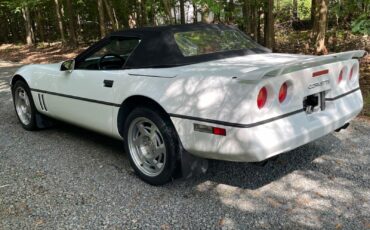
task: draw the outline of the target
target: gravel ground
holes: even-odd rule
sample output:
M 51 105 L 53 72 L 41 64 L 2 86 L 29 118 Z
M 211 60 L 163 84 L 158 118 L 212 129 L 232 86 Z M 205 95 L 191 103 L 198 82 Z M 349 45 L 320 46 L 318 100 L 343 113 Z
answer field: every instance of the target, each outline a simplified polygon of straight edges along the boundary
M 163 187 L 155 187 L 145 184 L 134 175 L 120 142 L 68 125 L 59 125 L 55 128 L 34 132 L 24 131 L 19 124 L 13 110 L 10 92 L 8 85 L 9 76 L 16 68 L 0 62 L 0 229 L 120 229 L 124 228 L 166 229 L 189 228 L 196 229 L 235 228 L 244 229 L 248 228 L 259 229 L 271 228 L 296 229 L 370 229 L 370 122 L 365 119 L 356 119 L 348 129 L 339 133 L 329 135 L 317 141 L 281 155 L 276 161 L 269 162 L 264 168 L 252 164 L 211 161 L 209 170 L 207 174 L 187 180 L 178 180 Z

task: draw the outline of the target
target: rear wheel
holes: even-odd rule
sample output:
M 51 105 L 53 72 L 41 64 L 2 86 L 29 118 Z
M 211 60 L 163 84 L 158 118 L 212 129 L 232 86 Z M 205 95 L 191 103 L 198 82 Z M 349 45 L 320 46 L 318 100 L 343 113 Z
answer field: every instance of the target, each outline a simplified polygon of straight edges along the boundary
M 157 111 L 143 107 L 138 107 L 129 114 L 124 125 L 124 129 L 125 149 L 128 154 L 131 165 L 140 178 L 150 184 L 155 185 L 161 185 L 170 181 L 173 175 L 179 150 L 177 137 L 170 121 L 162 116 Z
M 14 105 L 17 116 L 20 122 L 24 129 L 29 130 L 34 130 L 37 128 L 36 123 L 36 108 L 35 108 L 31 93 L 26 83 L 22 81 L 18 81 L 14 84 L 12 92 Z

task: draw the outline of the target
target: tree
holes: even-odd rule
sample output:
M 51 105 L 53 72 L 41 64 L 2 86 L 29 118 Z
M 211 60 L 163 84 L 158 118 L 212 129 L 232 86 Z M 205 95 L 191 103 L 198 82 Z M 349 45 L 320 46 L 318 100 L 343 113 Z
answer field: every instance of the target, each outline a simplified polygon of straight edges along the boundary
M 123 24 L 122 22 L 124 28 L 129 28 L 129 17 L 130 13 L 129 8 L 129 2 L 126 0 L 124 1 L 123 1 L 121 5 L 122 5 L 121 10 L 122 8 L 122 17 L 121 15 L 122 20 Z
M 201 8 L 200 10 L 201 14 L 201 18 L 203 23 L 210 23 L 209 19 L 209 15 L 210 11 L 208 4 L 204 4 Z
M 60 34 L 62 43 L 65 43 L 65 39 L 64 28 L 61 14 L 60 9 L 60 7 L 59 0 L 54 0 L 56 12 L 56 15 L 58 27 Z
M 141 19 L 140 21 L 142 26 L 144 26 L 148 25 L 148 20 L 146 6 L 146 0 L 141 0 L 140 3 L 140 19 Z
M 194 1 L 193 4 L 193 22 L 196 23 L 198 22 L 198 8 L 196 3 Z
M 112 25 L 113 29 L 119 30 L 117 29 L 119 29 L 119 25 L 115 18 L 113 9 L 109 1 L 110 0 L 103 0 L 107 13 Z M 98 6 L 99 8 L 99 4 L 98 2 Z
M 315 0 L 315 13 L 314 20 L 313 33 L 313 37 L 315 42 L 316 52 L 324 54 L 328 53 L 325 42 L 327 28 L 328 18 L 328 8 L 329 0 Z
M 229 0 L 225 9 L 225 19 L 227 23 L 233 23 L 234 21 L 234 13 L 235 7 L 234 0 Z
M 274 23 L 274 17 L 273 12 L 274 4 L 274 0 L 265 0 L 265 4 L 264 11 L 265 9 L 264 16 L 264 38 L 265 46 L 273 50 L 275 42 Z
M 293 19 L 294 21 L 298 21 L 298 0 L 293 0 Z
M 68 44 L 72 47 L 76 47 L 77 45 L 77 39 L 75 27 L 75 16 L 74 11 L 73 9 L 71 0 L 66 0 L 66 11 L 68 19 L 68 24 L 69 40 L 70 44 Z
M 34 37 L 31 19 L 28 5 L 24 5 L 22 9 L 22 12 L 23 18 L 25 22 L 26 40 L 27 45 L 33 45 L 34 43 Z
M 185 20 L 185 11 L 184 0 L 180 0 L 180 15 L 181 19 L 180 20 L 181 24 L 185 24 L 186 23 Z
M 316 0 L 311 0 L 311 21 L 312 25 L 314 24 L 315 20 L 316 3 Z
M 171 0 L 162 0 L 164 10 L 166 17 L 167 21 L 166 19 L 167 23 L 168 23 L 172 24 L 174 21 L 171 14 Z
M 105 37 L 106 35 L 105 22 L 104 11 L 103 4 L 103 0 L 97 0 L 98 9 L 99 19 L 99 25 L 100 33 L 101 37 Z
M 38 36 L 38 37 L 41 42 L 44 42 L 45 40 L 45 36 L 43 23 L 43 19 L 41 14 L 42 10 L 41 11 L 41 6 L 38 6 L 39 9 L 37 10 L 36 15 L 36 29 Z M 36 37 L 35 35 L 35 39 L 36 41 Z
M 251 9 L 250 5 L 250 1 L 248 0 L 243 0 L 243 6 L 242 10 L 243 16 L 243 22 L 245 27 L 245 31 L 248 35 L 249 34 L 251 33 L 250 28 L 251 19 L 250 21 L 251 16 L 250 7 Z
M 260 28 L 259 23 L 259 19 L 260 15 L 258 11 L 259 7 L 258 2 L 257 4 L 256 0 L 244 0 L 247 8 L 248 8 L 248 12 L 245 12 L 245 21 L 247 21 L 246 25 L 247 27 L 247 33 L 251 35 L 252 38 L 257 41 L 259 36 L 258 36 Z

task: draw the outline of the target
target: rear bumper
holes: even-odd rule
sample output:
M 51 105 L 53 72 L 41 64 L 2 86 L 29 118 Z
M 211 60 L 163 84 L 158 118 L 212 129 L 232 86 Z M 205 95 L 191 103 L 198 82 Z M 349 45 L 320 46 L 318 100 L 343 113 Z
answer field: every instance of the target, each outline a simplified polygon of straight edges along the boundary
M 262 161 L 278 154 L 291 150 L 315 140 L 330 133 L 339 128 L 357 116 L 361 111 L 363 107 L 362 91 L 358 90 L 352 93 L 336 99 L 327 101 L 327 110 L 308 115 L 303 111 L 258 125 L 251 127 L 244 127 L 242 128 L 218 125 L 215 126 L 226 128 L 227 136 L 217 136 L 206 133 L 197 132 L 193 130 L 194 123 L 214 126 L 214 124 L 204 121 L 180 118 L 176 117 L 171 117 L 179 136 L 185 150 L 194 155 L 205 158 L 230 161 L 247 162 L 255 162 Z

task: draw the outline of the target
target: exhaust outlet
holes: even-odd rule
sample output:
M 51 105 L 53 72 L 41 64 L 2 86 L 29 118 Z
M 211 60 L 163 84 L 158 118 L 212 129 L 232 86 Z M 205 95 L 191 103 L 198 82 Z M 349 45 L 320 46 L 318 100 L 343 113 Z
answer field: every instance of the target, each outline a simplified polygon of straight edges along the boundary
M 335 132 L 340 132 L 340 131 L 348 128 L 350 124 L 351 123 L 347 123 L 345 124 L 341 127 L 335 130 Z

